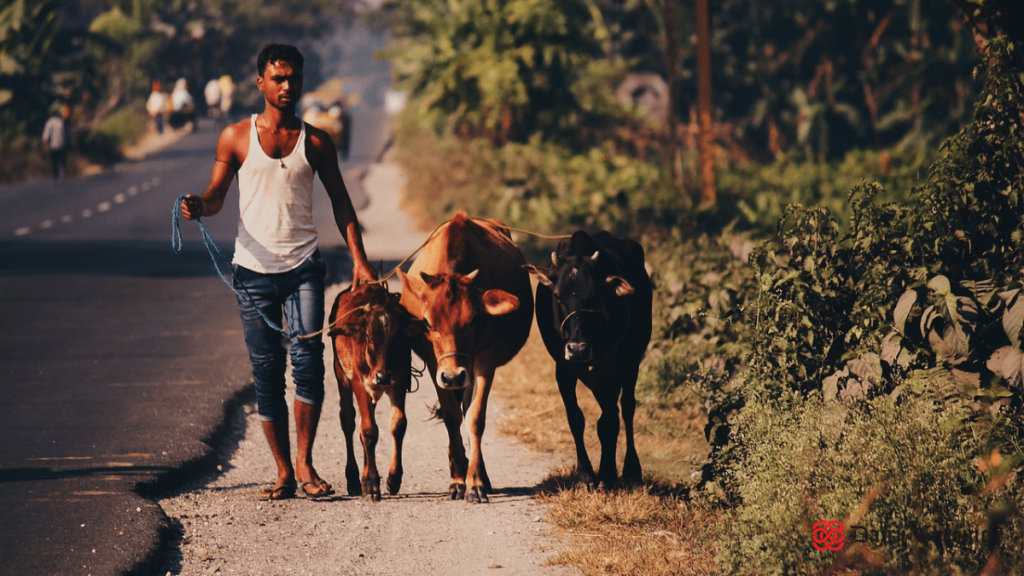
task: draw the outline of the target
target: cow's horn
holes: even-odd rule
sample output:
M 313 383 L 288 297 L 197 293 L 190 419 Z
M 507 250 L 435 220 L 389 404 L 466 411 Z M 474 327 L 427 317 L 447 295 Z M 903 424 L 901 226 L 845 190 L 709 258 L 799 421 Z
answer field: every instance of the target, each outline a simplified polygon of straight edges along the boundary
M 593 255 L 589 257 L 589 261 L 593 263 L 597 261 L 599 255 L 599 251 L 595 251 Z
M 557 265 L 557 262 L 556 253 L 554 250 L 551 254 L 551 261 L 553 265 Z
M 477 275 L 480 269 L 476 269 L 471 272 L 465 275 L 465 277 L 467 281 L 472 282 L 475 278 Z

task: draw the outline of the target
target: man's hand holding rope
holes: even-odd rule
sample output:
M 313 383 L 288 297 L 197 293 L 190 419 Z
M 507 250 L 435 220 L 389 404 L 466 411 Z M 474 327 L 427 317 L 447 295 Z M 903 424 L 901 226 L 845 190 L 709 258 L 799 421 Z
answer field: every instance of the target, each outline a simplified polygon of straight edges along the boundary
M 201 197 L 197 195 L 189 194 L 182 199 L 181 206 L 181 213 L 187 220 L 195 220 L 202 217 L 204 214 L 204 204 Z

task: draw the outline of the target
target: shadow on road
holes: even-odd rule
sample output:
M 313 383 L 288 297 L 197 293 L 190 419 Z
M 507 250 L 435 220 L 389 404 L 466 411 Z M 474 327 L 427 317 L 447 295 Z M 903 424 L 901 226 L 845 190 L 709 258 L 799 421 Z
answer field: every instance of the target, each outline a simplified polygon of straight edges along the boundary
M 174 253 L 168 241 L 127 241 L 85 240 L 63 241 L 14 240 L 0 242 L 0 276 L 75 274 L 95 276 L 123 276 L 161 278 L 198 278 L 218 276 L 211 257 L 203 245 L 188 245 L 179 253 Z M 321 248 L 321 253 L 327 266 L 327 285 L 351 282 L 352 261 L 347 249 L 340 247 Z M 397 265 L 398 261 L 370 262 L 385 274 Z M 220 249 L 230 258 L 233 247 L 219 244 Z
M 209 256 L 203 247 L 186 248 L 179 254 L 174 253 L 169 242 L 125 240 L 121 241 L 85 240 L 61 241 L 19 240 L 0 242 L 0 275 L 7 276 L 25 274 L 75 274 L 132 276 L 166 278 L 204 277 L 216 274 Z

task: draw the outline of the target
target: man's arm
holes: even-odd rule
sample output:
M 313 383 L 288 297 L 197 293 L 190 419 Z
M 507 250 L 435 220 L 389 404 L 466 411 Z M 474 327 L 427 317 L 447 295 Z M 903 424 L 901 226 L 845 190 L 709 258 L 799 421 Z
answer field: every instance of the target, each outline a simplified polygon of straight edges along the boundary
M 239 130 L 239 124 L 248 124 L 244 121 L 226 128 L 220 135 L 217 146 L 216 159 L 208 188 L 199 196 L 191 194 L 184 198 L 181 205 L 182 215 L 189 220 L 216 215 L 222 208 L 231 183 L 241 165 L 239 135 L 240 131 L 247 134 L 248 126 L 243 126 L 244 130 Z
M 321 130 L 310 127 L 309 142 L 313 149 L 315 162 L 314 167 L 320 178 L 331 201 L 334 217 L 339 230 L 345 238 L 353 260 L 353 283 L 376 280 L 376 275 L 369 263 L 364 250 L 361 233 L 357 217 L 339 167 L 336 148 L 328 135 Z

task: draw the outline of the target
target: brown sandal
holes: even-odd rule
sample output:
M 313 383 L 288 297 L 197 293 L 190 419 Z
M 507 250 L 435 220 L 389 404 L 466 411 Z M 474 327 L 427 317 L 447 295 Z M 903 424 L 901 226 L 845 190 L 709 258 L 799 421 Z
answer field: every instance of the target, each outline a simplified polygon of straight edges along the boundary
M 335 492 L 330 484 L 322 479 L 318 479 L 300 483 L 300 495 L 306 498 L 315 499 L 328 497 L 334 494 Z M 315 488 L 315 491 L 310 491 L 309 488 Z

